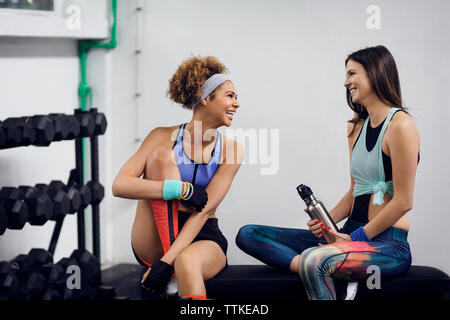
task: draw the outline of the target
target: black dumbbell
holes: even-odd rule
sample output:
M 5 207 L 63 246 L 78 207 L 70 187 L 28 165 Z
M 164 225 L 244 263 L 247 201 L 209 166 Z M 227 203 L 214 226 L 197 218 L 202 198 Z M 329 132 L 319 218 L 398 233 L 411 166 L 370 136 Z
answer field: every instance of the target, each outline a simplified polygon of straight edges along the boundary
M 19 186 L 19 190 L 21 191 L 21 197 L 25 202 L 28 208 L 28 222 L 32 225 L 44 225 L 53 215 L 53 204 L 52 200 L 48 194 L 43 192 L 39 192 L 36 188 L 29 186 Z
M 66 271 L 61 265 L 57 264 L 46 264 L 41 267 L 39 271 L 47 279 L 47 283 L 45 292 L 42 299 L 45 300 L 62 300 L 62 294 L 64 290 L 66 283 Z
M 70 210 L 70 201 L 68 196 L 66 192 L 57 188 L 53 187 L 54 188 L 49 188 L 49 186 L 45 184 L 36 184 L 35 187 L 38 191 L 48 194 L 52 200 L 53 204 L 53 214 L 50 220 L 55 221 L 65 216 Z
M 0 235 L 3 235 L 6 230 L 8 221 L 8 217 L 5 209 L 3 208 L 4 209 L 0 209 Z M 0 207 L 2 206 L 0 203 Z
M 18 299 L 20 295 L 20 283 L 18 275 L 19 273 L 19 266 L 16 261 L 10 262 L 2 261 L 0 264 L 0 300 L 9 300 Z
M 95 181 L 89 181 L 87 184 L 87 185 L 91 191 L 91 196 L 92 198 L 90 203 L 92 204 L 96 204 L 96 205 L 100 203 L 104 197 L 104 188 L 99 182 Z
M 58 121 L 62 123 L 63 128 L 58 135 L 57 139 L 60 140 L 70 140 L 74 139 L 80 135 L 80 123 L 78 119 L 77 119 L 75 115 L 68 115 L 61 113 L 52 113 L 48 115 L 54 119 L 58 119 Z
M 106 116 L 102 113 L 97 113 L 95 117 L 95 135 L 102 135 L 106 132 L 107 126 L 107 121 Z
M 70 204 L 70 208 L 68 213 L 72 213 L 72 214 L 78 211 L 81 205 L 81 197 L 80 193 L 77 188 L 73 186 L 67 187 L 62 181 L 56 180 L 54 180 L 50 182 L 49 186 L 49 190 L 54 193 L 59 190 L 60 190 L 64 191 L 67 195 L 69 199 Z
M 12 187 L 3 187 L 0 191 L 0 211 L 0 215 L 4 215 L 6 213 L 8 221 L 7 224 L 7 228 L 12 229 L 18 230 L 22 229 L 28 220 L 29 216 L 28 212 L 28 208 L 21 195 L 21 191 L 19 189 Z
M 82 273 L 82 283 L 89 288 L 92 288 L 89 290 L 89 294 L 95 294 L 96 290 L 94 289 L 99 286 L 100 286 L 101 272 L 100 264 L 97 258 L 93 254 L 86 250 L 80 249 L 75 249 L 69 258 L 75 259 L 77 261 Z
M 36 134 L 36 139 L 33 145 L 40 146 L 49 146 L 52 141 L 54 141 L 55 133 L 55 128 L 54 124 L 52 120 L 49 116 L 43 115 L 35 115 L 37 116 L 25 117 L 23 118 L 27 121 L 30 122 L 34 129 Z
M 37 272 L 41 266 L 49 263 L 53 263 L 53 255 L 45 249 L 39 248 L 32 248 L 27 255 L 22 254 L 17 256 L 14 260 L 19 264 L 21 276 L 27 277 L 33 272 Z
M 0 131 L 4 134 L 0 134 L 0 136 L 3 136 L 3 141 L 0 145 L 2 148 L 6 148 L 19 145 L 21 141 L 21 132 L 19 127 L 15 124 L 10 123 L 0 122 Z
M 68 268 L 74 266 L 79 267 L 76 259 L 72 258 L 66 258 L 68 257 L 62 259 L 56 264 L 62 267 L 65 272 L 64 278 L 65 284 L 62 290 L 62 296 L 64 300 L 81 300 L 84 288 L 81 284 L 79 289 L 76 288 L 77 283 L 74 282 L 68 279 L 72 274 L 73 271 Z M 82 276 L 82 274 L 79 275 Z
M 45 291 L 47 284 L 47 280 L 45 276 L 39 272 L 41 267 L 44 265 L 53 263 L 53 257 L 51 253 L 44 249 L 36 248 L 32 248 L 27 255 L 18 255 L 13 261 L 17 262 L 20 270 L 19 274 L 20 290 L 20 295 L 21 299 L 34 300 L 40 300 Z
M 32 272 L 29 276 L 21 291 L 22 291 L 24 299 L 29 300 L 41 300 L 46 290 L 46 281 L 47 283 L 45 276 L 37 272 Z
M 65 140 L 69 134 L 70 126 L 68 120 L 65 116 L 64 114 L 57 114 L 53 113 L 48 115 L 49 117 L 53 122 L 55 129 L 55 135 L 53 141 L 58 141 Z
M 90 137 L 94 135 L 95 129 L 95 122 L 94 118 L 90 112 L 88 111 L 81 111 L 80 109 L 76 109 L 78 110 L 75 110 L 75 115 L 78 120 L 80 124 L 80 132 L 79 137 Z
M 79 192 L 81 197 L 81 204 L 80 209 L 85 209 L 92 201 L 92 193 L 90 188 L 86 185 L 83 185 L 78 187 Z
M 68 122 L 70 130 L 69 129 L 69 134 L 66 139 L 69 140 L 71 140 L 77 138 L 80 134 L 80 123 L 76 116 L 74 115 L 65 115 L 66 118 Z
M 39 300 L 45 291 L 47 283 L 46 277 L 42 274 L 40 272 L 41 267 L 44 265 L 53 263 L 53 255 L 45 249 L 33 248 L 28 254 L 23 264 L 23 269 L 20 273 L 24 272 L 23 279 L 25 280 L 24 293 L 25 299 Z
M 99 284 L 100 266 L 97 259 L 85 250 L 75 250 L 70 257 L 61 259 L 57 264 L 63 267 L 66 272 L 66 279 L 65 277 L 66 284 L 63 291 L 63 300 L 71 300 L 94 299 L 96 294 L 96 289 Z M 78 279 L 79 283 L 68 278 L 72 276 L 73 272 L 79 272 L 80 279 Z M 69 269 L 72 266 L 77 268 Z M 79 287 L 76 286 L 78 283 Z
M 81 270 L 85 272 L 86 279 L 88 283 L 94 286 L 100 286 L 100 272 L 101 274 L 100 264 L 97 258 L 93 254 L 86 250 L 81 249 L 77 249 L 73 251 L 70 257 L 76 259 L 80 266 Z
M 98 182 L 93 181 L 89 181 L 86 185 L 83 185 L 78 188 L 81 198 L 81 209 L 85 209 L 89 204 L 99 204 L 104 197 L 104 187 Z
M 107 121 L 106 116 L 102 113 L 97 112 L 97 108 L 93 108 L 88 111 L 92 114 L 92 115 L 94 119 L 95 125 L 94 135 L 103 135 L 106 131 L 107 125 Z
M 24 118 L 9 118 L 4 121 L 5 128 L 12 128 L 14 127 L 18 129 L 20 133 L 20 138 L 18 142 L 10 140 L 6 142 L 6 147 L 28 146 L 34 143 L 36 139 L 36 133 L 33 127 L 33 125 Z
M 4 148 L 6 144 L 6 134 L 2 124 L 4 122 L 0 121 L 0 149 Z
M 65 270 L 62 266 L 52 263 L 53 261 L 52 255 L 47 251 L 43 249 L 33 249 L 25 258 L 26 263 L 22 264 L 26 266 L 22 292 L 22 297 L 29 300 L 61 300 L 66 281 L 66 275 Z
M 66 185 L 65 190 L 67 193 L 71 204 L 69 213 L 73 214 L 74 213 L 78 211 L 81 206 L 81 201 L 82 201 L 80 192 L 79 191 L 76 187 L 72 186 L 68 187 Z
M 115 295 L 115 290 L 111 287 L 100 286 L 100 263 L 91 253 L 85 250 L 75 250 L 70 257 L 61 259 L 57 264 L 53 264 L 53 257 L 49 252 L 43 249 L 32 249 L 27 255 L 21 254 L 9 263 L 4 262 L 0 263 L 0 299 L 12 299 L 16 298 L 30 300 L 58 300 L 63 299 L 67 300 L 102 299 L 112 299 Z M 73 274 L 74 270 L 79 273 L 78 276 L 79 286 L 74 288 L 69 284 L 78 284 L 73 282 L 73 279 L 69 279 Z M 72 266 L 76 266 L 76 268 L 68 269 Z M 1 281 L 7 278 L 7 282 Z

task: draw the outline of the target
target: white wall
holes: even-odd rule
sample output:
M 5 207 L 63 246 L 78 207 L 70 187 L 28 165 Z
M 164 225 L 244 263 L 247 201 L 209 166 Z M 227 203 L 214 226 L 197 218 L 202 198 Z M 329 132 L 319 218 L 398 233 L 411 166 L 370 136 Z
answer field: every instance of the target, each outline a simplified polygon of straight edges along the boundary
M 238 92 L 241 105 L 231 128 L 267 130 L 279 130 L 279 171 L 273 175 L 261 175 L 261 169 L 268 166 L 247 163 L 242 166 L 228 194 L 217 211 L 220 226 L 229 242 L 228 261 L 232 264 L 259 263 L 236 248 L 234 237 L 241 226 L 250 223 L 305 228 L 307 217 L 294 187 L 301 183 L 308 184 L 328 208 L 332 208 L 346 191 L 349 184 L 349 171 L 345 121 L 353 116 L 345 101 L 344 78 L 344 60 L 349 53 L 369 45 L 383 44 L 393 53 L 399 69 L 404 101 L 414 117 L 421 136 L 421 160 L 417 175 L 414 207 L 409 215 L 411 223 L 410 241 L 414 264 L 435 266 L 450 274 L 450 264 L 447 247 L 450 237 L 445 228 L 450 222 L 445 201 L 450 191 L 449 151 L 445 147 L 450 136 L 448 103 L 450 45 L 447 35 L 450 25 L 447 18 L 450 6 L 446 0 L 420 1 L 376 1 L 381 10 L 381 30 L 370 30 L 366 28 L 367 8 L 373 1 L 256 1 L 216 0 L 154 1 L 144 1 L 143 46 L 138 82 L 143 89 L 138 116 L 135 101 L 136 73 L 135 69 L 136 27 L 135 1 L 118 1 L 118 47 L 112 52 L 96 51 L 89 55 L 89 78 L 93 86 L 96 105 L 107 114 L 109 124 L 107 134 L 101 138 L 101 179 L 106 191 L 110 191 L 113 179 L 123 164 L 139 147 L 136 137 L 145 135 L 156 126 L 177 124 L 189 120 L 191 113 L 168 101 L 165 95 L 169 79 L 180 63 L 191 54 L 214 55 L 227 65 Z M 0 118 L 23 114 L 44 113 L 56 110 L 70 112 L 75 105 L 78 74 L 75 43 L 62 41 L 38 42 L 0 39 L 0 88 Z M 62 160 L 73 151 L 73 144 L 64 142 L 51 145 L 60 162 L 44 167 L 45 160 L 33 161 L 33 167 L 19 157 L 40 157 L 42 150 L 34 147 L 0 152 L 0 181 L 2 186 L 59 178 L 64 179 L 74 160 Z M 102 262 L 135 262 L 130 246 L 130 233 L 137 201 L 114 198 L 109 192 L 101 204 Z M 48 244 L 50 232 L 38 231 L 8 231 L 0 240 L 0 260 L 12 258 L 13 254 L 38 241 Z M 60 243 L 56 252 L 71 251 L 76 243 L 76 235 L 64 230 L 62 236 L 69 237 Z M 75 232 L 77 224 L 66 221 L 65 227 Z M 29 81 L 41 75 L 46 81 Z M 29 53 L 23 57 L 24 45 Z M 3 48 L 9 48 L 9 54 L 5 55 Z M 18 84 L 21 80 L 26 95 Z M 46 168 L 37 172 L 36 166 Z M 47 149 L 42 157 L 49 156 Z

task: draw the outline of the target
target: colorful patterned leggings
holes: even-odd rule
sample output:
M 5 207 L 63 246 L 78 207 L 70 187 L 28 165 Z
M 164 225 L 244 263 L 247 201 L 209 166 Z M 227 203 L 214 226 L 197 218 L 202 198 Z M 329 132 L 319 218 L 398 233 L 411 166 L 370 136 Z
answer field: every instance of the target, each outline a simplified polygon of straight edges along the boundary
M 370 242 L 348 242 L 331 244 L 327 245 L 323 238 L 316 238 L 310 230 L 292 229 L 258 225 L 246 225 L 241 228 L 236 238 L 236 244 L 243 251 L 268 265 L 288 271 L 293 258 L 300 254 L 299 265 L 299 272 L 310 300 L 333 300 L 337 298 L 332 278 L 343 279 L 349 281 L 363 280 L 372 273 L 368 271 L 370 266 L 377 266 L 381 273 L 381 277 L 394 276 L 408 271 L 411 265 L 411 255 L 406 231 L 392 227 L 377 236 Z M 348 219 L 340 232 L 349 234 L 363 224 Z M 319 243 L 325 244 L 324 246 L 318 246 Z

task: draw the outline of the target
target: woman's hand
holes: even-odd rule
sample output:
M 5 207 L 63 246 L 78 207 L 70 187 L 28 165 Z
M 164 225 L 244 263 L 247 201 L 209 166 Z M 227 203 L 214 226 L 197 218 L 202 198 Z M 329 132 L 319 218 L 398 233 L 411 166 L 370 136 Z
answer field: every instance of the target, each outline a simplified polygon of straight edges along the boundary
M 335 240 L 334 243 L 346 242 L 353 241 L 350 235 L 343 233 L 337 232 L 330 229 L 329 228 L 328 233 L 333 236 Z
M 187 200 L 180 200 L 180 204 L 184 207 L 189 208 L 191 208 L 198 212 L 201 212 L 204 208 L 208 200 L 208 194 L 205 189 L 202 188 L 198 186 L 194 186 L 193 189 L 191 197 Z
M 141 281 L 141 285 L 146 289 L 154 293 L 159 294 L 163 294 L 166 287 L 172 275 L 173 270 L 173 266 L 161 260 L 156 261 L 158 262 L 153 263 L 152 267 L 148 269 Z
M 318 220 L 309 220 L 307 223 L 308 228 L 309 228 L 316 237 L 319 238 L 323 237 L 325 229 L 325 226 L 323 222 L 319 222 Z M 308 212 L 305 208 L 305 212 L 307 212 L 308 214 Z

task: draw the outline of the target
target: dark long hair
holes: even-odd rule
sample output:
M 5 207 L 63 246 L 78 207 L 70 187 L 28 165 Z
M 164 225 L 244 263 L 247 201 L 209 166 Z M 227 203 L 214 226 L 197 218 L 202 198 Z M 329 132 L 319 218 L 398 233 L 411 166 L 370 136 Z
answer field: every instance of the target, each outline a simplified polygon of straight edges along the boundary
M 345 66 L 350 59 L 359 63 L 363 66 L 368 75 L 372 88 L 380 100 L 394 107 L 406 109 L 403 105 L 399 77 L 396 64 L 392 55 L 386 47 L 382 46 L 375 46 L 359 50 L 350 54 L 345 61 Z M 347 87 L 346 94 L 347 102 L 350 108 L 355 112 L 355 116 L 349 122 L 354 124 L 353 129 L 349 135 L 350 137 L 353 133 L 356 125 L 361 119 L 367 119 L 368 113 L 365 107 L 361 104 L 353 103 L 351 97 L 349 89 Z

